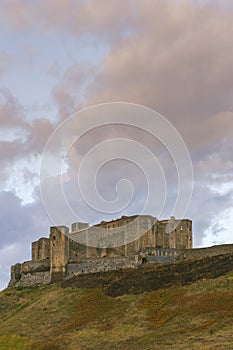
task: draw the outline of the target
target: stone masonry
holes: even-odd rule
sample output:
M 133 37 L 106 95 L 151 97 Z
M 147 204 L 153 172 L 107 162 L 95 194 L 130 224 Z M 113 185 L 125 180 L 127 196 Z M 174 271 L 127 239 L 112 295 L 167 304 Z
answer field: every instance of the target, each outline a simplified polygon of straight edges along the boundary
M 176 260 L 182 256 L 187 257 L 192 248 L 192 221 L 188 219 L 178 220 L 173 217 L 167 220 L 159 220 L 149 215 L 143 215 L 139 216 L 123 216 L 119 219 L 108 222 L 103 221 L 97 225 L 91 226 L 87 223 L 73 223 L 70 232 L 66 226 L 50 227 L 50 238 L 41 238 L 37 241 L 32 243 L 32 260 L 21 264 L 19 263 L 11 267 L 11 278 L 9 286 L 44 284 L 56 282 L 64 280 L 81 273 L 93 273 L 99 271 L 103 271 L 123 268 L 136 267 L 143 262 L 167 263 Z

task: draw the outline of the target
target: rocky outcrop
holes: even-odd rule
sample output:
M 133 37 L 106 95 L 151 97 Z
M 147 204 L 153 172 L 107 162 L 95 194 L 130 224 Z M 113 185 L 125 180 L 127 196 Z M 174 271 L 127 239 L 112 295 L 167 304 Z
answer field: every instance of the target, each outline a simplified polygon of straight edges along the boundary
M 42 259 L 44 260 L 33 261 L 29 261 L 22 263 L 23 264 L 18 263 L 11 267 L 11 279 L 8 285 L 8 287 L 26 286 L 30 286 L 40 284 L 46 284 L 50 283 L 50 263 L 49 259 Z

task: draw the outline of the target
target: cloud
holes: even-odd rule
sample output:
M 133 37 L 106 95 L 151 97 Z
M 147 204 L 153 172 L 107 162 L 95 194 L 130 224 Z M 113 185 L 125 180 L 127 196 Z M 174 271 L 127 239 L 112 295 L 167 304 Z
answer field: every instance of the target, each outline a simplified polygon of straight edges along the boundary
M 30 123 L 30 132 L 27 139 L 27 146 L 30 151 L 35 153 L 41 153 L 48 139 L 52 132 L 53 132 L 54 128 L 50 121 L 49 120 L 44 118 L 40 118 Z
M 23 113 L 23 108 L 19 103 L 8 88 L 0 88 L 0 118 L 1 128 L 7 129 L 26 128 L 27 124 L 24 122 L 22 117 Z
M 5 74 L 6 65 L 10 63 L 9 62 L 12 60 L 12 57 L 10 53 L 5 51 L 0 51 L 0 74 L 1 76 Z
M 129 16 L 133 18 L 133 12 L 130 16 L 131 9 L 134 4 L 133 0 L 126 1 L 122 8 L 122 3 L 114 0 L 100 0 L 97 2 L 92 0 L 88 1 L 83 0 L 76 2 L 72 0 L 55 0 L 38 2 L 36 5 L 30 2 L 18 1 L 13 1 L 9 2 L 5 0 L 2 5 L 2 17 L 4 25 L 12 30 L 23 31 L 30 29 L 33 27 L 37 27 L 44 32 L 59 32 L 74 36 L 89 36 L 90 41 L 92 36 L 100 35 L 102 40 L 120 36 L 128 26 Z M 138 4 L 138 0 L 134 2 Z
M 33 192 L 35 185 L 34 177 L 38 176 L 38 172 L 41 154 L 50 134 L 54 128 L 49 120 L 42 118 L 30 121 L 26 119 L 26 112 L 24 108 L 14 96 L 8 88 L 0 88 L 0 123 L 1 127 L 0 134 L 0 155 L 1 167 L 0 172 L 1 188 L 15 191 L 17 193 L 23 192 L 26 188 L 31 187 L 31 192 Z
M 14 243 L 16 244 L 9 245 L 3 248 L 4 249 L 0 248 L 0 269 L 1 273 L 0 286 L 0 290 L 6 288 L 10 280 L 10 268 L 12 264 L 13 266 L 16 262 L 22 261 L 22 262 L 30 259 L 30 251 L 28 246 L 27 248 L 25 244 L 18 242 Z
M 187 123 L 192 119 L 199 120 L 211 114 L 216 114 L 223 110 L 228 110 L 232 108 L 232 98 L 231 79 L 229 73 L 233 58 L 233 49 L 229 44 L 233 30 L 232 17 L 224 13 L 219 13 L 215 9 L 199 8 L 189 5 L 191 9 L 187 12 L 187 6 L 179 6 L 179 17 L 173 5 L 162 6 L 168 11 L 156 12 L 157 4 L 151 9 L 146 2 L 143 6 L 142 16 L 140 15 L 142 30 L 140 26 L 137 32 L 114 46 L 103 62 L 103 67 L 95 81 L 89 93 L 91 102 L 97 102 L 123 100 L 144 104 L 156 109 L 178 123 Z
M 84 104 L 85 96 L 90 84 L 93 80 L 97 70 L 98 69 L 87 64 L 73 64 L 66 70 L 59 82 L 52 90 L 52 96 L 58 108 L 58 113 L 60 121 L 61 120 L 65 119 L 76 111 L 77 104 L 78 105 Z
M 9 280 L 10 266 L 18 262 L 25 260 L 30 260 L 31 254 L 31 242 L 42 236 L 48 236 L 50 223 L 46 215 L 41 202 L 39 201 L 30 205 L 22 206 L 20 199 L 11 192 L 1 191 L 0 194 L 0 205 L 1 209 L 0 216 L 1 227 L 0 240 L 0 262 L 1 274 L 0 289 L 4 287 Z
M 45 219 L 46 215 L 45 214 L 44 209 L 41 203 L 35 203 L 22 206 L 20 199 L 11 192 L 2 191 L 0 194 L 0 202 L 1 208 L 0 219 L 2 228 L 1 233 L 0 244 L 0 248 L 3 249 L 7 246 L 20 242 L 22 243 L 29 242 L 33 239 L 40 234 L 46 235 L 48 231 L 48 219 Z
M 195 172 L 195 191 L 191 215 L 197 223 L 196 242 L 200 245 L 207 226 L 219 215 L 231 205 L 231 193 L 224 196 L 214 192 L 211 186 L 232 181 L 232 173 L 233 109 L 233 94 L 231 77 L 229 73 L 232 69 L 233 51 L 231 40 L 233 33 L 232 13 L 220 11 L 216 4 L 198 4 L 194 2 L 175 1 L 171 2 L 161 1 L 155 2 L 145 1 L 136 3 L 132 12 L 132 6 L 129 12 L 129 26 L 132 30 L 130 34 L 117 40 L 112 40 L 108 53 L 103 59 L 86 90 L 83 100 L 86 106 L 104 102 L 117 101 L 123 101 L 132 102 L 148 106 L 160 112 L 171 121 L 180 132 L 186 142 L 191 154 Z M 75 79 L 78 85 L 80 78 L 73 75 L 72 88 L 67 88 L 70 84 L 68 70 L 56 88 L 60 95 L 56 95 L 59 107 L 64 106 L 64 101 L 69 101 L 73 111 L 84 105 L 75 98 L 80 92 L 75 85 Z M 92 143 L 98 142 L 104 135 L 113 136 L 104 129 L 97 134 L 92 136 Z M 198 212 L 200 207 L 205 209 L 204 220 Z M 149 144 L 146 137 L 141 136 L 140 141 Z M 133 133 L 127 132 L 123 135 L 133 137 Z M 168 175 L 172 184 L 172 171 Z M 85 140 L 82 144 L 85 150 Z

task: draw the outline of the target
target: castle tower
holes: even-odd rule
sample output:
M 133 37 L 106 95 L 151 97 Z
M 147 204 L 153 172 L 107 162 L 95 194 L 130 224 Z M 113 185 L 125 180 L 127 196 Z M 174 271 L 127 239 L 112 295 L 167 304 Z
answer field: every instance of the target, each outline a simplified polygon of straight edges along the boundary
M 173 249 L 192 249 L 192 221 L 188 219 L 184 219 L 178 220 L 173 216 L 168 220 L 162 220 L 157 222 L 156 227 L 156 246 L 160 248 Z
M 80 222 L 76 222 L 72 224 L 71 227 L 71 232 L 73 232 L 88 228 L 89 227 L 89 223 Z
M 69 238 L 68 240 L 69 229 L 65 226 L 59 226 L 57 227 L 51 227 L 50 230 L 50 266 L 51 282 L 55 282 L 63 280 L 65 276 L 66 271 L 66 267 L 69 259 Z
M 32 243 L 32 261 L 47 259 L 51 258 L 50 257 L 50 242 L 48 238 L 41 237 L 39 240 Z
M 187 219 L 177 220 L 173 217 L 172 216 L 168 222 L 168 229 L 170 239 L 170 243 L 169 248 L 186 249 L 192 249 L 192 221 Z

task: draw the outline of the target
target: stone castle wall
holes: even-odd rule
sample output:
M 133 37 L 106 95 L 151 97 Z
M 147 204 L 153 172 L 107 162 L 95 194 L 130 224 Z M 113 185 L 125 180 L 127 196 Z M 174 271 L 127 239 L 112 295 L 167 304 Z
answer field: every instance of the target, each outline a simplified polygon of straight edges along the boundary
M 66 268 L 69 258 L 69 245 L 68 232 L 68 228 L 64 226 L 59 226 L 61 227 L 51 227 L 50 234 L 50 269 L 51 281 L 54 282 L 61 280 L 65 278 Z
M 142 247 L 154 247 L 174 249 L 192 249 L 192 220 L 177 220 L 173 217 L 169 220 L 158 221 L 156 218 L 148 215 L 140 216 L 123 217 L 119 219 L 101 223 L 91 227 L 86 223 L 76 223 L 72 224 L 73 231 L 69 232 L 68 228 L 63 226 L 57 228 L 53 226 L 51 229 L 50 238 L 42 238 L 37 241 L 32 243 L 32 261 L 46 259 L 50 259 L 54 270 L 62 271 L 64 266 L 69 260 L 74 261 L 80 258 L 85 258 L 109 256 L 128 256 L 133 255 Z M 59 234 L 60 232 L 70 239 L 67 241 L 64 236 Z
M 174 218 L 172 216 L 170 220 L 157 221 L 156 230 L 155 236 L 156 246 L 161 248 L 180 249 L 192 249 L 192 220 L 177 220 Z
M 205 257 L 211 257 L 223 254 L 233 254 L 233 244 L 226 244 L 222 245 L 218 245 L 210 247 L 204 248 L 197 248 L 189 250 L 181 250 L 179 257 L 179 260 L 189 260 L 193 259 L 194 260 L 201 259 Z
M 136 259 L 134 255 L 133 257 L 126 257 L 104 258 L 93 258 L 81 259 L 75 263 L 69 263 L 67 266 L 67 270 L 65 279 L 68 279 L 76 275 L 83 274 L 99 272 L 104 271 L 114 270 L 126 268 L 134 268 L 138 266 L 139 266 L 137 258 Z
M 41 238 L 37 241 L 32 243 L 32 261 L 42 260 L 45 259 L 49 259 L 50 257 L 50 242 L 49 238 L 43 238 L 45 237 Z
M 212 257 L 228 253 L 233 254 L 233 244 L 226 244 L 228 245 L 223 245 L 206 248 L 201 248 L 185 250 L 152 247 L 143 249 L 136 255 L 132 256 L 111 257 L 97 258 L 83 258 L 76 261 L 75 262 L 69 261 L 66 267 L 66 272 L 63 278 L 65 280 L 77 275 L 91 273 L 128 268 L 137 268 L 146 258 L 146 263 L 158 263 L 162 264 L 181 261 L 202 259 L 206 257 Z M 22 264 L 17 264 L 11 267 L 11 280 L 8 287 L 19 286 L 29 286 L 39 284 L 47 284 L 53 282 L 51 278 L 50 265 L 48 259 L 47 259 L 36 262 L 26 262 Z
M 173 217 L 169 220 L 158 221 L 156 218 L 148 215 L 141 216 L 123 217 L 120 219 L 109 222 L 101 222 L 100 224 L 77 231 L 71 232 L 69 236 L 72 242 L 79 242 L 80 246 L 74 243 L 70 245 L 70 254 L 73 260 L 81 255 L 85 257 L 101 256 L 103 248 L 106 249 L 111 256 L 125 256 L 132 255 L 142 247 L 156 247 L 174 249 L 192 249 L 192 221 L 187 219 L 183 220 L 177 220 Z M 86 246 L 86 251 L 82 248 Z
M 27 261 L 23 263 L 22 264 L 18 263 L 11 267 L 11 279 L 8 286 L 10 287 L 15 286 L 28 286 L 36 284 L 46 284 L 50 283 L 51 280 L 50 275 L 50 260 L 48 259 L 42 259 L 44 260 L 32 261 Z
M 72 275 L 72 273 L 87 273 L 125 267 L 136 267 L 143 251 L 145 256 L 148 256 L 148 261 L 159 262 L 166 262 L 176 260 L 182 249 L 189 250 L 192 248 L 192 224 L 191 220 L 177 220 L 173 217 L 169 220 L 158 221 L 157 219 L 149 215 L 124 217 L 108 222 L 102 222 L 91 227 L 86 223 L 76 223 L 72 224 L 72 230 L 69 234 L 69 230 L 66 226 L 50 227 L 50 238 L 42 238 L 37 241 L 32 243 L 32 260 L 12 267 L 10 285 L 45 283 L 61 281 Z M 149 249 L 153 249 L 154 254 L 148 253 Z

